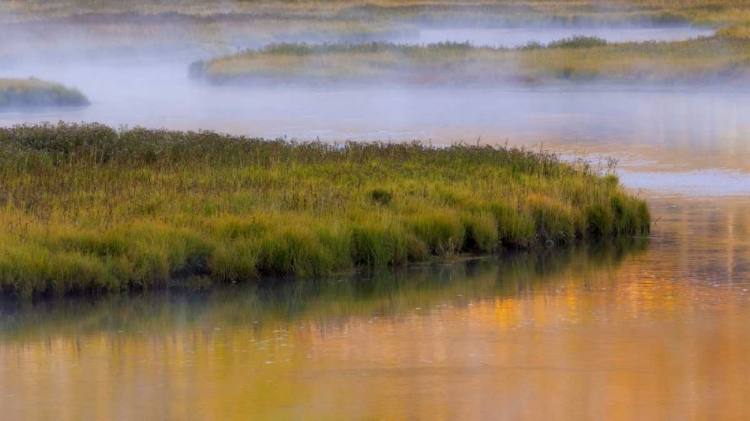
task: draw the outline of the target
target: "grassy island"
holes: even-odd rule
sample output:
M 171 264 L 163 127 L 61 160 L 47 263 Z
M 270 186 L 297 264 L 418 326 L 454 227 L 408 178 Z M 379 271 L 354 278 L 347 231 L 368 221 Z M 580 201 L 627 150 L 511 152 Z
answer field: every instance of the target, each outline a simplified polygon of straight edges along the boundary
M 66 87 L 60 84 L 49 82 L 34 78 L 24 79 L 4 79 L 0 78 L 0 110 L 5 109 L 11 109 L 47 107 L 84 106 L 89 104 L 88 100 L 79 90 Z
M 61 123 L 57 125 L 34 125 L 0 129 L 0 285 L 3 291 L 27 296 L 44 292 L 101 291 L 159 286 L 195 275 L 217 282 L 249 281 L 262 276 L 319 276 L 363 266 L 395 266 L 463 253 L 488 254 L 503 248 L 547 247 L 641 235 L 649 231 L 650 219 L 645 202 L 626 193 L 615 175 L 603 175 L 585 163 L 565 164 L 554 154 L 502 147 L 458 145 L 436 148 L 419 144 L 329 144 L 243 138 L 208 132 L 178 132 L 137 128 L 117 130 L 98 124 L 78 125 Z
M 282 44 L 194 63 L 190 67 L 190 75 L 217 84 L 307 83 L 311 84 L 360 83 L 389 83 L 439 86 L 450 85 L 472 85 L 485 86 L 489 84 L 562 82 L 579 81 L 677 83 L 750 82 L 750 36 L 744 28 L 734 27 L 721 30 L 716 36 L 677 42 L 608 43 L 595 37 L 576 37 L 542 45 L 535 42 L 519 49 L 478 47 L 465 43 L 446 43 L 427 45 L 403 45 L 388 43 L 378 43 L 351 45 L 326 45 Z

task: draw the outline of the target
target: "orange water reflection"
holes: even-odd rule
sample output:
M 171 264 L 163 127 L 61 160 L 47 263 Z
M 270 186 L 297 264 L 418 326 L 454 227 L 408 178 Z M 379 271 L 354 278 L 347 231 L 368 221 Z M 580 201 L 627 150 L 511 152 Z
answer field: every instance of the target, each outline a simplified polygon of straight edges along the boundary
M 278 294 L 243 290 L 205 297 L 150 297 L 6 311 L 0 333 L 0 406 L 3 420 L 410 420 L 505 419 L 572 420 L 737 420 L 750 418 L 750 372 L 746 364 L 750 349 L 750 202 L 680 201 L 653 203 L 659 222 L 646 252 L 569 253 L 558 256 L 520 258 L 514 263 L 488 262 L 413 270 L 383 284 L 376 279 L 367 287 L 352 287 L 352 281 L 332 282 L 319 293 L 299 286 Z

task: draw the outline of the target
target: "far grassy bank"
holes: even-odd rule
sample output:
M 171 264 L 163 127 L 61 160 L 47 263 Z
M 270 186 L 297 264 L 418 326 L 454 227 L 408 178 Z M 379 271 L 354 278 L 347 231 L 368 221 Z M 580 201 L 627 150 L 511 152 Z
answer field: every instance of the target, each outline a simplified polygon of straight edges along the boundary
M 502 28 L 663 27 L 692 25 L 719 29 L 732 25 L 750 27 L 750 2 L 735 0 L 634 0 L 625 2 L 621 0 L 504 1 L 408 0 L 358 0 L 352 1 L 312 0 L 296 1 L 276 0 L 207 2 L 194 0 L 157 1 L 151 0 L 122 1 L 108 0 L 26 0 L 0 2 L 0 22 L 5 30 L 0 45 L 0 60 L 17 60 L 26 57 L 82 58 L 172 54 L 191 57 L 233 53 L 245 48 L 258 48 L 272 43 L 289 42 L 329 43 L 386 41 L 418 42 L 420 28 Z
M 43 107 L 83 106 L 89 104 L 88 100 L 81 92 L 76 89 L 70 88 L 60 84 L 49 82 L 34 78 L 24 79 L 4 79 L 0 78 L 0 110 L 7 109 L 13 109 Z
M 482 0 L 469 2 L 458 0 L 357 0 L 344 2 L 336 0 L 305 0 L 299 1 L 277 0 L 229 0 L 216 3 L 194 0 L 177 0 L 168 2 L 149 0 L 137 0 L 125 2 L 113 0 L 29 0 L 8 2 L 0 6 L 0 22 L 24 22 L 62 20 L 80 22 L 116 20 L 126 14 L 125 19 L 142 16 L 162 21 L 187 18 L 200 19 L 221 16 L 228 18 L 241 19 L 245 16 L 251 19 L 299 19 L 398 22 L 426 25 L 499 26 L 536 24 L 540 25 L 576 25 L 587 24 L 612 25 L 652 23 L 658 25 L 680 23 L 722 25 L 750 22 L 750 4 L 743 0 L 543 0 L 528 1 L 508 0 Z
M 25 295 L 47 292 L 100 291 L 153 287 L 197 274 L 216 282 L 250 281 L 261 276 L 319 276 L 363 266 L 396 266 L 464 253 L 485 254 L 508 248 L 551 247 L 641 235 L 649 231 L 650 219 L 645 202 L 626 193 L 614 175 L 603 176 L 589 166 L 564 163 L 551 153 L 467 145 L 438 148 L 417 144 L 348 144 L 301 143 L 232 137 L 209 132 L 176 132 L 135 128 L 119 131 L 100 125 L 61 124 L 0 128 L 0 290 Z
M 673 83 L 691 83 L 750 82 L 750 41 L 742 28 L 726 28 L 717 36 L 678 42 L 608 43 L 598 38 L 576 37 L 544 45 L 533 43 L 517 49 L 478 47 L 463 43 L 445 43 L 419 46 L 378 43 L 354 45 L 325 45 L 283 44 L 193 63 L 188 71 L 194 77 L 218 84 L 304 83 L 308 84 L 365 83 L 383 83 L 429 85 L 480 85 L 514 83 L 537 83 L 579 81 Z

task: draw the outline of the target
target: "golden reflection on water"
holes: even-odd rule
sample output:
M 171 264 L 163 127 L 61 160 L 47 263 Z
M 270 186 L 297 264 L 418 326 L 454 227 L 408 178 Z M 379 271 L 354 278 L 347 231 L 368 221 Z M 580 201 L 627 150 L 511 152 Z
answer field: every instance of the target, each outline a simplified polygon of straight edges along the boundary
M 323 287 L 287 286 L 272 292 L 239 290 L 199 297 L 156 295 L 6 310 L 0 325 L 0 406 L 3 420 L 417 420 L 518 420 L 737 420 L 750 418 L 750 372 L 746 364 L 750 350 L 750 202 L 737 200 L 724 202 L 672 199 L 655 203 L 656 231 L 647 250 L 562 253 L 410 270 L 400 274 L 375 274 L 363 281 L 332 280 Z

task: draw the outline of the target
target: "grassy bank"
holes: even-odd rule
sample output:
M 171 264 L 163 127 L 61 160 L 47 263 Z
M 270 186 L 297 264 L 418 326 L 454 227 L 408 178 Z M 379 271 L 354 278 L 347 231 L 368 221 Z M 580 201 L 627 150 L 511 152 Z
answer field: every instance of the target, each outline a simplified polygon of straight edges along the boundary
M 308 83 L 319 84 L 342 83 L 395 83 L 437 85 L 468 84 L 483 85 L 495 83 L 521 82 L 534 83 L 569 81 L 649 82 L 662 83 L 697 82 L 750 82 L 750 41 L 739 28 L 727 28 L 718 36 L 678 42 L 654 42 L 609 44 L 598 38 L 576 37 L 544 45 L 533 43 L 518 49 L 479 47 L 458 43 L 451 43 L 416 46 L 379 43 L 361 45 L 324 45 L 284 44 L 193 63 L 190 68 L 191 75 L 215 83 Z
M 66 87 L 60 84 L 48 82 L 33 78 L 27 79 L 4 79 L 0 78 L 0 110 L 21 108 L 46 107 L 82 106 L 90 104 L 88 100 L 79 90 Z
M 416 144 L 356 144 L 336 145 L 271 141 L 225 136 L 210 132 L 190 133 L 140 129 L 117 131 L 102 125 L 59 125 L 0 128 L 0 284 L 4 291 L 25 295 L 46 292 L 117 290 L 165 285 L 176 278 L 200 275 L 217 282 L 248 281 L 264 275 L 310 277 L 365 266 L 395 266 L 463 253 L 489 253 L 504 248 L 534 248 L 645 234 L 649 229 L 649 212 L 644 202 L 625 193 L 614 175 L 601 176 L 586 165 L 570 166 L 551 154 L 512 149 L 475 146 L 456 146 L 438 149 Z

